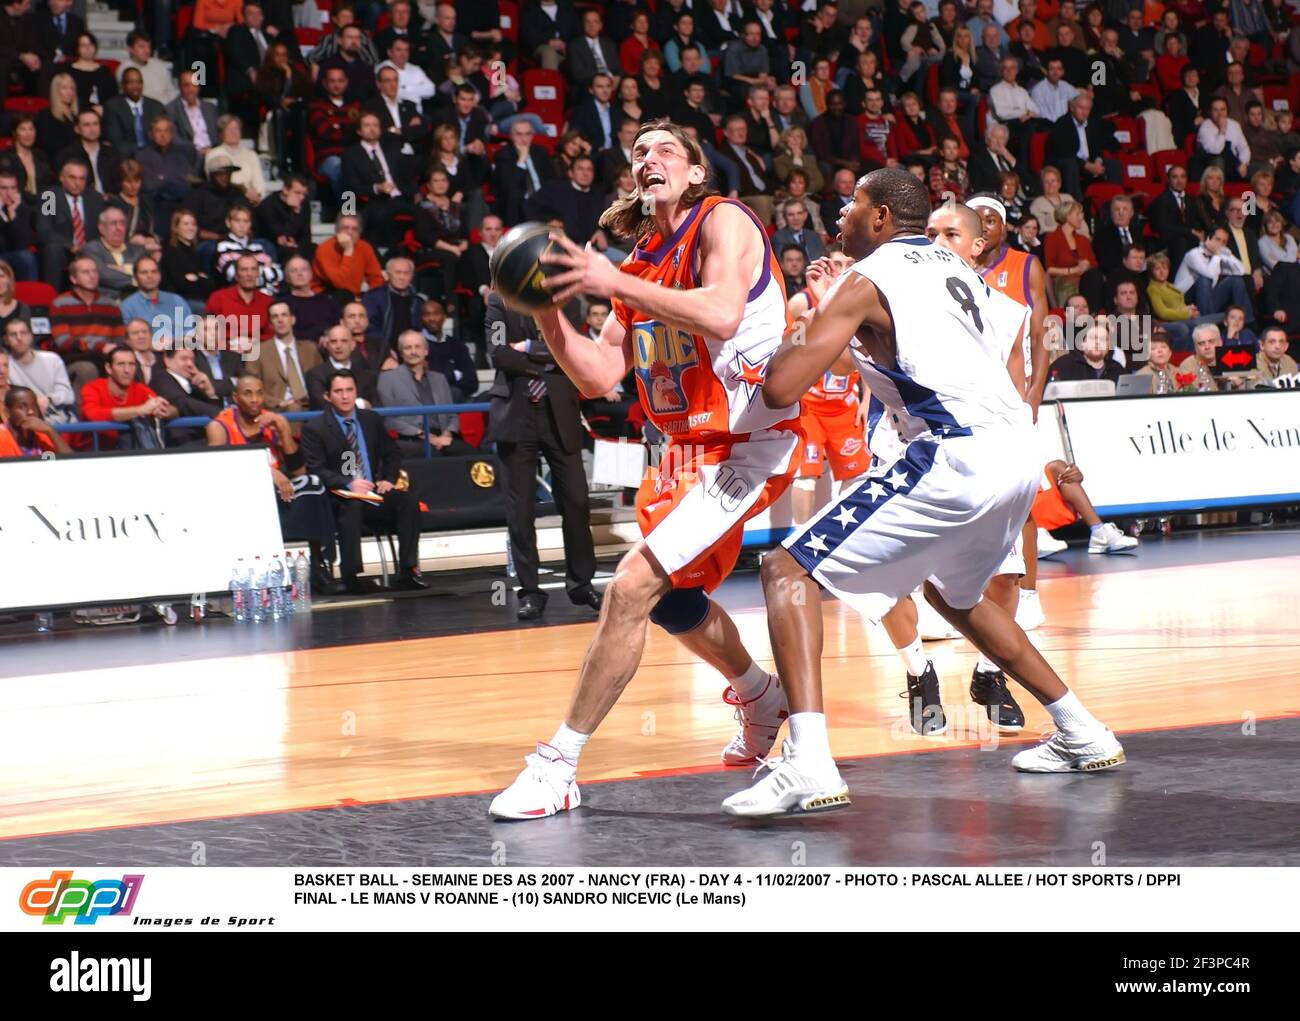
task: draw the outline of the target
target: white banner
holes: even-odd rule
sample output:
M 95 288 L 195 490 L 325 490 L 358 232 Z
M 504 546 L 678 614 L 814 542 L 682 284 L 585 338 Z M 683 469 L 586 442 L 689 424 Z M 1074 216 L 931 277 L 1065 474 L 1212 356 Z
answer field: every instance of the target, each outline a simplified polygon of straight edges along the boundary
M 1300 893 L 1300 870 L 1279 868 L 1052 868 L 1004 866 L 980 868 L 806 867 L 778 868 L 299 868 L 139 867 L 104 866 L 0 868 L 0 930 L 42 932 L 468 931 L 706 930 L 734 932 L 737 925 L 792 924 L 801 930 L 1021 931 L 1029 919 L 1069 920 L 1066 927 L 1078 931 L 1149 931 L 1155 918 L 1161 931 L 1290 931 L 1295 921 L 1286 911 L 1243 911 L 1243 905 L 1283 904 Z
M 85 604 L 107 604 L 227 590 L 236 558 L 284 552 L 266 449 L 249 447 L 160 453 L 15 460 L 0 465 L 0 610 Z
M 1171 512 L 1261 504 L 1300 502 L 1300 391 L 1263 391 L 1237 393 L 1063 401 L 1063 412 L 1074 459 L 1083 472 L 1088 495 L 1102 517 L 1154 512 Z

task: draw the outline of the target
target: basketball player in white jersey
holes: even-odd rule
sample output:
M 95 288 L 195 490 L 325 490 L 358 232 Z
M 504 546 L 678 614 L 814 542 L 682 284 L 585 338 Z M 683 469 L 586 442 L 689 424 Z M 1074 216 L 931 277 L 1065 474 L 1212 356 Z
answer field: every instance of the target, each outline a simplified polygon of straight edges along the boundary
M 1007 373 L 996 309 L 984 280 L 953 253 L 924 237 L 931 206 L 925 187 L 907 171 L 882 168 L 863 177 L 839 221 L 845 250 L 859 260 L 820 301 L 806 329 L 787 339 L 768 366 L 762 398 L 776 408 L 799 396 L 849 346 L 865 383 L 894 422 L 906 446 L 898 460 L 872 473 L 764 559 L 762 573 L 773 652 L 790 703 L 790 738 L 761 781 L 723 801 L 724 812 L 745 817 L 840 807 L 849 797 L 830 752 L 821 692 L 822 615 L 818 599 L 808 598 L 813 581 L 874 620 L 924 581 L 927 600 L 961 632 L 1041 701 L 1058 729 L 1047 741 L 1012 758 L 1014 768 L 1034 772 L 1094 771 L 1119 765 L 1125 756 L 1115 736 L 1082 706 L 1002 607 L 982 596 L 1029 512 L 1041 470 L 1028 407 Z

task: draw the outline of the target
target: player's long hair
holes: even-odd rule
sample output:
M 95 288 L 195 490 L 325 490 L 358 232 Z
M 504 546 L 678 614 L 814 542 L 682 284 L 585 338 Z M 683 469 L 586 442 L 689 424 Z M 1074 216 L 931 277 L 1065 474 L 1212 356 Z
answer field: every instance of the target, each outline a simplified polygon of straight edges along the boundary
M 639 190 L 628 198 L 616 199 L 602 215 L 599 221 L 599 225 L 623 238 L 639 239 L 656 228 L 654 215 L 646 211 Z M 712 170 L 698 141 L 687 133 L 685 129 L 668 119 L 659 119 L 642 124 L 636 138 L 650 131 L 664 131 L 674 137 L 686 150 L 688 161 L 693 165 L 703 166 L 708 171 Z M 680 199 L 682 206 L 693 206 L 713 191 L 707 186 L 707 173 L 706 182 L 689 186 Z

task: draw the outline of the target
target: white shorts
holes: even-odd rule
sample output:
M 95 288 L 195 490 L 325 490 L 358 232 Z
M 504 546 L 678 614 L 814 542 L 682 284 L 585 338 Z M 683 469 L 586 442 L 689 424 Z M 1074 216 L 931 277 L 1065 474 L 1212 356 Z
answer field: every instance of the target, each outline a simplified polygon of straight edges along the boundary
M 968 609 L 977 604 L 990 580 L 1001 570 L 1027 516 L 1037 490 L 1041 467 L 1035 455 L 1018 456 L 1026 445 L 976 436 L 938 441 L 926 438 L 912 441 L 897 461 L 870 472 L 782 544 L 817 582 L 870 620 L 879 621 L 895 603 L 929 579 L 953 608 Z

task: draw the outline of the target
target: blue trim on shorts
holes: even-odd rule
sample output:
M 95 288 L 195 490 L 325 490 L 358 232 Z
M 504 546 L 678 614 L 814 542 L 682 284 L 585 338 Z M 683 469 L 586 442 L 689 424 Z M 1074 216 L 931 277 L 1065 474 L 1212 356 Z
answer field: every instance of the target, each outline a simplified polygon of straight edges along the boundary
M 891 369 L 873 362 L 871 368 L 887 378 L 894 384 L 904 402 L 906 411 L 911 417 L 923 420 L 935 435 L 948 438 L 969 436 L 973 433 L 970 428 L 960 425 L 954 417 L 945 407 L 935 391 L 918 383 L 907 374 L 895 369 Z
M 852 490 L 839 500 L 831 504 L 814 522 L 787 539 L 783 545 L 797 561 L 811 574 L 874 514 L 894 496 L 911 493 L 933 466 L 940 445 L 932 439 L 919 439 L 911 442 L 899 459 L 891 464 L 886 474 L 866 477 Z M 904 479 L 896 479 L 899 472 L 904 474 Z

